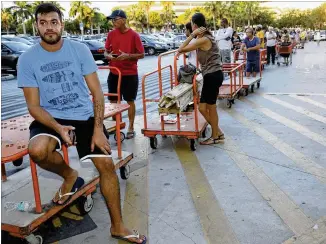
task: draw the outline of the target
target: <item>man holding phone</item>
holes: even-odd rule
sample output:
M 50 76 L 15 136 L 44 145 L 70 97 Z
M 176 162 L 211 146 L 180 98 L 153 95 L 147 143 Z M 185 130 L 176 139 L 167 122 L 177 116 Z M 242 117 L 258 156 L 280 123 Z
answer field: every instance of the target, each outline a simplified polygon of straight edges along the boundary
M 144 58 L 144 48 L 138 33 L 127 27 L 126 24 L 127 16 L 123 10 L 114 10 L 111 15 L 106 18 L 112 21 L 114 29 L 108 33 L 108 35 L 105 46 L 105 56 L 109 61 L 110 66 L 118 68 L 121 73 L 121 89 L 120 89 L 122 97 L 130 106 L 128 112 L 129 122 L 129 126 L 127 134 L 127 139 L 131 139 L 135 136 L 134 125 L 135 114 L 136 110 L 134 101 L 136 100 L 139 83 L 137 65 L 138 59 Z M 109 93 L 117 93 L 118 74 L 115 70 L 111 70 L 107 80 Z M 116 102 L 116 97 L 109 97 L 110 102 Z

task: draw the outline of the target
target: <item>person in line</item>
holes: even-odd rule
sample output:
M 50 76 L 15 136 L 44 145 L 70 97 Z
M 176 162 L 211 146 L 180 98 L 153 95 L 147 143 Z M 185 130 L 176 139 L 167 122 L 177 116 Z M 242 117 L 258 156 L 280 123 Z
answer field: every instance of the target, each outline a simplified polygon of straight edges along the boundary
M 260 42 L 260 48 L 263 49 L 265 48 L 265 43 L 264 39 L 265 35 L 263 29 L 262 30 L 262 25 L 257 25 L 256 37 L 257 36 L 259 38 Z
M 211 126 L 212 130 L 212 134 L 211 137 L 201 142 L 202 145 L 216 144 L 224 140 L 224 134 L 220 128 L 219 123 L 216 104 L 219 88 L 222 84 L 224 78 L 222 70 L 221 53 L 213 36 L 206 28 L 206 23 L 205 16 L 201 13 L 196 13 L 191 17 L 192 33 L 179 48 L 178 51 L 180 54 L 190 52 L 197 49 L 197 55 L 199 64 L 200 64 L 203 76 L 203 84 L 199 107 L 199 111 Z M 189 43 L 195 38 L 195 42 Z
M 221 21 L 220 26 L 221 24 L 221 28 L 217 31 L 216 40 L 218 43 L 218 44 L 222 59 L 222 63 L 231 63 L 231 52 L 232 44 L 231 39 L 233 34 L 233 30 L 230 26 L 229 28 L 228 20 L 226 18 L 222 18 Z
M 25 98 L 29 112 L 34 119 L 30 126 L 30 139 L 28 147 L 29 155 L 38 166 L 63 178 L 64 182 L 52 200 L 54 204 L 65 205 L 69 203 L 72 197 L 84 184 L 84 180 L 78 176 L 78 172 L 66 164 L 61 154 L 56 150 L 61 148 L 62 142 L 72 146 L 76 141 L 77 152 L 82 163 L 85 159 L 91 159 L 100 174 L 100 187 L 106 201 L 111 219 L 111 233 L 112 237 L 125 239 L 132 243 L 146 243 L 146 237 L 134 234 L 124 226 L 121 214 L 119 183 L 115 170 L 115 166 L 111 156 L 111 150 L 103 123 L 104 111 L 104 97 L 97 74 L 97 66 L 88 47 L 81 43 L 62 38 L 63 24 L 61 11 L 54 5 L 50 3 L 42 3 L 35 9 L 35 25 L 42 40 L 20 56 L 18 63 L 18 87 L 23 89 Z M 93 97 L 93 104 L 89 97 L 89 90 Z M 38 61 L 32 63 L 36 56 Z
M 267 33 L 266 31 L 267 47 L 267 65 L 271 64 L 270 63 L 271 58 L 272 60 L 272 64 L 275 65 L 276 46 L 276 40 L 277 36 L 275 32 L 273 31 L 273 27 L 269 27 L 269 31 Z
M 231 39 L 232 45 L 232 50 L 233 52 L 240 49 L 241 45 L 241 39 L 236 31 L 235 32 L 234 30 L 233 35 Z M 235 58 L 234 62 L 236 62 L 237 61 L 239 57 L 239 53 L 237 51 L 235 54 Z
M 260 57 L 260 39 L 252 34 L 254 33 L 252 28 L 247 28 L 246 33 L 247 37 L 245 38 L 241 47 L 241 50 L 247 52 L 246 76 L 248 78 L 249 78 L 251 73 L 253 74 L 253 77 L 256 77 L 256 73 L 260 72 L 260 65 L 259 61 Z
M 134 123 L 136 110 L 135 103 L 137 95 L 139 82 L 137 64 L 138 60 L 144 58 L 144 48 L 140 38 L 139 34 L 127 26 L 126 23 L 127 18 L 126 13 L 122 10 L 114 10 L 111 15 L 106 19 L 111 20 L 115 29 L 109 32 L 105 44 L 105 56 L 109 61 L 110 66 L 118 68 L 121 73 L 121 89 L 120 89 L 122 97 L 130 106 L 128 111 L 129 125 L 126 138 L 130 139 L 135 136 Z M 116 70 L 111 70 L 107 80 L 109 93 L 117 93 L 118 74 Z M 116 102 L 117 97 L 110 96 L 109 99 L 112 102 Z
M 188 62 L 196 67 L 197 67 L 197 55 L 196 50 L 194 50 L 188 53 Z M 185 25 L 186 29 L 185 34 L 187 38 L 191 35 L 192 31 L 192 29 L 191 22 L 189 22 Z M 195 42 L 195 39 L 192 39 L 190 43 L 191 44 Z

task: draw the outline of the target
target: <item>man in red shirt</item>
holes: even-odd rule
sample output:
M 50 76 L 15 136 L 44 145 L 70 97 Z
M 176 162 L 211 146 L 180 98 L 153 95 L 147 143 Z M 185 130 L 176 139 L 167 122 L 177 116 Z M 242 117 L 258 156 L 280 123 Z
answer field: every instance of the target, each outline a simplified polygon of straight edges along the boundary
M 127 27 L 126 22 L 127 16 L 123 10 L 114 10 L 111 15 L 106 18 L 112 21 L 114 29 L 108 33 L 108 35 L 105 46 L 105 55 L 110 61 L 110 66 L 118 68 L 121 72 L 122 77 L 121 82 L 121 94 L 123 98 L 130 106 L 128 112 L 129 122 L 129 126 L 127 134 L 127 139 L 132 139 L 135 135 L 134 126 L 135 112 L 136 110 L 134 102 L 137 96 L 138 86 L 139 81 L 138 76 L 137 64 L 138 60 L 144 58 L 144 48 L 138 33 Z M 112 70 L 109 75 L 107 80 L 109 93 L 116 93 L 117 91 L 118 73 L 114 70 Z M 116 102 L 116 97 L 108 97 L 112 102 Z

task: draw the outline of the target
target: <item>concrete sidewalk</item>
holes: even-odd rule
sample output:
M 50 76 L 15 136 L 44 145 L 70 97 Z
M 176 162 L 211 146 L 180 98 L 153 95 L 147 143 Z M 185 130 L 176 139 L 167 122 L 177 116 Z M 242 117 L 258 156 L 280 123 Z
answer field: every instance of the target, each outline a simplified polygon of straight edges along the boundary
M 231 110 L 227 109 L 222 101 L 219 107 L 221 125 L 226 135 L 225 143 L 213 146 L 197 146 L 197 152 L 190 151 L 188 141 L 182 138 L 171 137 L 165 138 L 158 137 L 159 141 L 158 149 L 154 150 L 149 148 L 149 140 L 139 133 L 143 125 L 143 116 L 138 116 L 136 120 L 137 138 L 123 142 L 124 150 L 134 152 L 135 157 L 130 164 L 132 171 L 130 178 L 126 181 L 121 180 L 122 199 L 124 220 L 129 227 L 147 235 L 150 243 L 185 243 L 262 244 L 290 243 L 319 244 L 326 242 L 326 164 L 325 141 L 326 135 L 325 124 L 308 116 L 269 100 L 272 98 L 281 100 L 283 105 L 288 103 L 309 113 L 322 116 L 326 111 L 307 102 L 302 101 L 298 103 L 301 96 L 268 95 L 260 93 L 247 98 L 241 98 Z M 63 244 L 96 243 L 119 243 L 108 236 L 110 224 L 106 207 L 100 194 L 95 194 L 95 207 L 90 214 L 98 229 L 58 242 Z M 303 98 L 310 99 L 326 106 L 326 94 L 318 96 L 308 96 Z

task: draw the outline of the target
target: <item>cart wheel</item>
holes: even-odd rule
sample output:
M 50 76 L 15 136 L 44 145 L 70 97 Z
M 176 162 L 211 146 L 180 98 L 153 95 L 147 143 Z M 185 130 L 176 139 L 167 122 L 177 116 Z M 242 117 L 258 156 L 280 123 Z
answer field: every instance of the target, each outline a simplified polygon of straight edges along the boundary
M 94 205 L 94 201 L 91 194 L 90 195 L 86 196 L 88 197 L 82 196 L 79 198 L 78 207 L 80 211 L 81 215 L 85 215 L 89 213 L 92 209 Z
M 232 107 L 232 104 L 230 100 L 227 100 L 227 107 L 230 108 Z
M 151 137 L 150 140 L 150 145 L 152 149 L 157 149 L 157 143 L 158 145 L 157 141 L 157 138 L 155 137 Z
M 232 99 L 231 102 L 233 104 L 235 104 L 235 99 Z
M 237 95 L 237 99 L 241 98 L 240 97 L 240 92 L 238 92 Z
M 129 178 L 130 174 L 130 166 L 128 165 L 124 166 L 123 165 L 120 169 L 120 176 L 123 180 L 127 180 Z
M 196 150 L 196 146 L 195 139 L 191 139 L 190 142 L 190 148 L 193 152 L 194 151 Z
M 286 63 L 286 66 L 288 66 L 288 63 Z
M 42 236 L 38 235 L 35 235 L 31 234 L 31 235 L 25 238 L 27 242 L 27 243 L 32 244 L 43 244 L 43 240 Z
M 122 143 L 125 139 L 125 133 L 124 132 L 120 132 L 120 139 Z M 114 137 L 115 141 L 117 141 L 117 136 L 115 132 Z
M 257 82 L 257 88 L 260 88 L 260 82 Z
M 277 62 L 277 65 L 280 66 L 280 64 L 281 63 Z
M 254 93 L 254 85 L 251 85 L 251 92 Z
M 22 158 L 15 160 L 12 162 L 14 166 L 18 167 L 22 165 L 23 161 L 23 158 Z
M 245 96 L 248 96 L 249 92 L 249 89 L 245 89 Z

